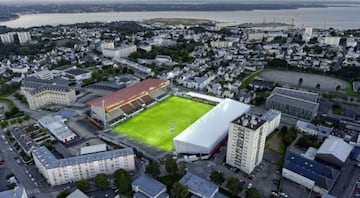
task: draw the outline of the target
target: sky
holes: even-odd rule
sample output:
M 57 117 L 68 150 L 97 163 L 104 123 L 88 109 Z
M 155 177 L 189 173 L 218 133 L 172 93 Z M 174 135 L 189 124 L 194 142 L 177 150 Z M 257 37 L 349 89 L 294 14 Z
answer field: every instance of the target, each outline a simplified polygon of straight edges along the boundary
M 140 2 L 138 1 L 145 2 L 158 2 L 169 3 L 180 2 L 184 2 L 184 0 L 0 0 L 0 2 L 9 2 L 7 3 L 16 2 L 21 3 L 21 2 L 25 3 L 26 2 L 42 2 L 49 3 L 70 2 L 105 2 L 103 1 L 112 2 L 120 2 L 118 3 L 127 2 Z M 248 0 L 225 0 L 227 2 L 273 2 L 277 1 L 288 2 L 325 2 L 323 1 L 332 2 L 339 2 L 339 0 L 274 0 L 254 0 L 256 1 Z M 189 0 L 185 0 L 185 2 L 194 2 L 192 3 L 199 2 L 203 3 L 206 2 L 212 2 L 210 3 L 217 2 L 224 2 L 224 0 Z M 345 1 L 352 2 L 360 2 L 360 0 L 347 0 Z
M 353 2 L 360 3 L 360 0 L 346 0 L 342 1 L 336 0 L 274 0 L 220 0 L 0 0 L 0 4 L 27 4 L 42 3 L 46 4 L 51 3 L 221 3 L 254 3 L 259 2 L 257 3 L 264 2 L 268 3 L 285 2 L 290 2 L 294 3 L 305 2 L 337 2 L 337 3 L 346 1 L 349 2 Z

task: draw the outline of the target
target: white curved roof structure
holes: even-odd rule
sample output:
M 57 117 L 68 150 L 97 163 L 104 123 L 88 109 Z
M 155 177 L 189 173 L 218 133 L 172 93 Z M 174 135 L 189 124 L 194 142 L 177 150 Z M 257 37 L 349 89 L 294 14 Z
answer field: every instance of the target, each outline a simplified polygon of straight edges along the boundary
M 250 106 L 246 104 L 242 103 L 229 99 L 224 99 L 224 100 L 202 117 L 194 123 L 173 139 L 176 150 L 177 153 L 198 154 L 208 154 L 226 137 L 228 130 L 229 123 L 236 118 L 241 115 L 248 112 L 250 110 Z

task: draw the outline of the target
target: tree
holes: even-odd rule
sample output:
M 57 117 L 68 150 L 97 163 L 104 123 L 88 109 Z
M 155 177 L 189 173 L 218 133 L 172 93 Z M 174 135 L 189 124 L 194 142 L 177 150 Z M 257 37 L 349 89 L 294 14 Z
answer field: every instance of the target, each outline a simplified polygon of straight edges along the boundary
M 102 173 L 103 174 L 98 174 L 95 178 L 95 187 L 98 189 L 105 189 L 109 186 L 108 177 L 107 175 Z
M 114 174 L 114 184 L 117 189 L 119 189 L 119 192 L 122 193 L 126 193 L 130 191 L 131 189 L 131 182 L 132 180 L 130 175 L 126 170 L 122 169 L 118 169 Z
M 339 84 L 336 88 L 336 91 L 339 91 L 341 87 Z
M 79 190 L 84 192 L 89 190 L 90 188 L 90 184 L 89 180 L 86 179 L 82 179 L 76 182 L 76 186 Z
M 1 121 L 0 124 L 1 128 L 4 128 L 8 126 L 9 124 L 9 122 L 5 120 L 3 121 Z
M 289 129 L 285 126 L 283 126 L 280 130 L 280 135 L 283 136 L 287 134 L 288 130 Z
M 176 161 L 170 156 L 166 159 L 165 164 L 165 168 L 168 173 L 172 175 L 176 174 L 178 170 L 178 167 Z
M 231 192 L 234 197 L 238 195 L 242 189 L 242 185 L 238 178 L 234 177 L 232 177 L 228 179 L 226 186 L 230 192 Z
M 188 187 L 181 184 L 177 182 L 175 183 L 174 183 L 171 190 L 171 194 L 172 194 L 174 198 L 187 198 L 189 193 L 188 191 Z
M 155 178 L 157 178 L 160 174 L 160 168 L 158 163 L 154 162 L 150 162 L 148 166 L 146 168 L 145 172 L 149 174 Z
M 210 177 L 211 181 L 212 181 L 217 184 L 220 185 L 224 182 L 224 180 L 223 173 L 219 172 L 215 170 L 213 172 L 212 170 Z
M 67 190 L 63 190 L 65 191 L 60 192 L 57 196 L 56 198 L 65 198 L 71 193 Z
M 26 114 L 24 117 L 24 120 L 29 120 L 30 118 L 30 116 Z
M 245 197 L 248 198 L 261 198 L 261 196 L 257 189 L 253 188 L 251 188 L 247 190 L 246 193 Z
M 185 162 L 184 164 L 183 162 L 179 164 L 178 167 L 178 174 L 180 175 L 184 175 L 186 172 L 187 166 L 186 168 Z
M 303 82 L 303 78 L 299 78 L 298 86 L 299 85 L 300 87 Z
M 320 85 L 319 82 L 316 86 L 317 89 L 320 89 Z

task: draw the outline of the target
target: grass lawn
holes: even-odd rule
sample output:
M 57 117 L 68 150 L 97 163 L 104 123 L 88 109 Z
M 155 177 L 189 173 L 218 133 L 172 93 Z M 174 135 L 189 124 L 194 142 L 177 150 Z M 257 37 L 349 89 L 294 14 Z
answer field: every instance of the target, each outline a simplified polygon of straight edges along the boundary
M 178 97 L 172 96 L 160 103 L 144 111 L 132 118 L 114 127 L 113 130 L 119 133 L 126 134 L 128 136 L 166 151 L 171 151 L 172 147 L 172 135 L 169 128 L 170 128 L 171 123 L 174 123 L 175 128 L 173 136 L 176 136 L 214 107 L 214 106 Z
M 240 88 L 247 88 L 247 87 L 260 73 L 264 71 L 263 69 L 255 72 L 254 72 L 245 79 L 240 86 Z

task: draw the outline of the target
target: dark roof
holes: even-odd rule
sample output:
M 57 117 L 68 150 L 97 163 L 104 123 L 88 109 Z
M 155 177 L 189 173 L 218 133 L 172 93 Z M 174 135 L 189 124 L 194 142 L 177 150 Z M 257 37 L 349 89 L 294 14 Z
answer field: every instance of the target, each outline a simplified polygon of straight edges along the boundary
M 318 101 L 319 95 L 318 93 L 314 93 L 305 91 L 290 89 L 278 87 L 276 87 L 272 92 L 272 94 L 279 94 L 304 100 L 317 103 Z
M 245 127 L 252 130 L 256 130 L 257 129 L 261 126 L 267 121 L 264 120 L 259 118 L 258 116 L 249 114 L 243 114 L 232 121 L 232 123 Z
M 315 185 L 327 190 L 330 191 L 330 190 L 335 182 L 340 172 L 330 167 L 324 165 L 312 160 L 306 158 L 296 153 L 289 150 L 287 150 L 286 153 L 286 157 L 284 165 L 284 169 L 285 168 L 300 175 L 309 179 L 315 181 Z
M 139 187 L 140 191 L 141 191 L 149 196 L 154 197 L 157 195 L 167 187 L 163 184 L 147 175 L 142 175 L 136 179 L 132 182 L 132 185 L 137 186 Z
M 132 148 L 126 148 L 109 151 L 102 152 L 90 154 L 71 157 L 67 158 L 57 159 L 46 147 L 42 146 L 33 151 L 33 156 L 37 158 L 42 164 L 46 169 L 51 169 L 60 167 L 69 166 L 76 164 L 83 164 L 106 159 L 110 159 L 120 157 L 125 157 L 129 155 L 133 155 L 134 153 Z
M 83 69 L 77 68 L 75 69 L 71 69 L 66 71 L 66 73 L 73 75 L 81 75 L 86 73 L 90 73 L 91 71 Z

